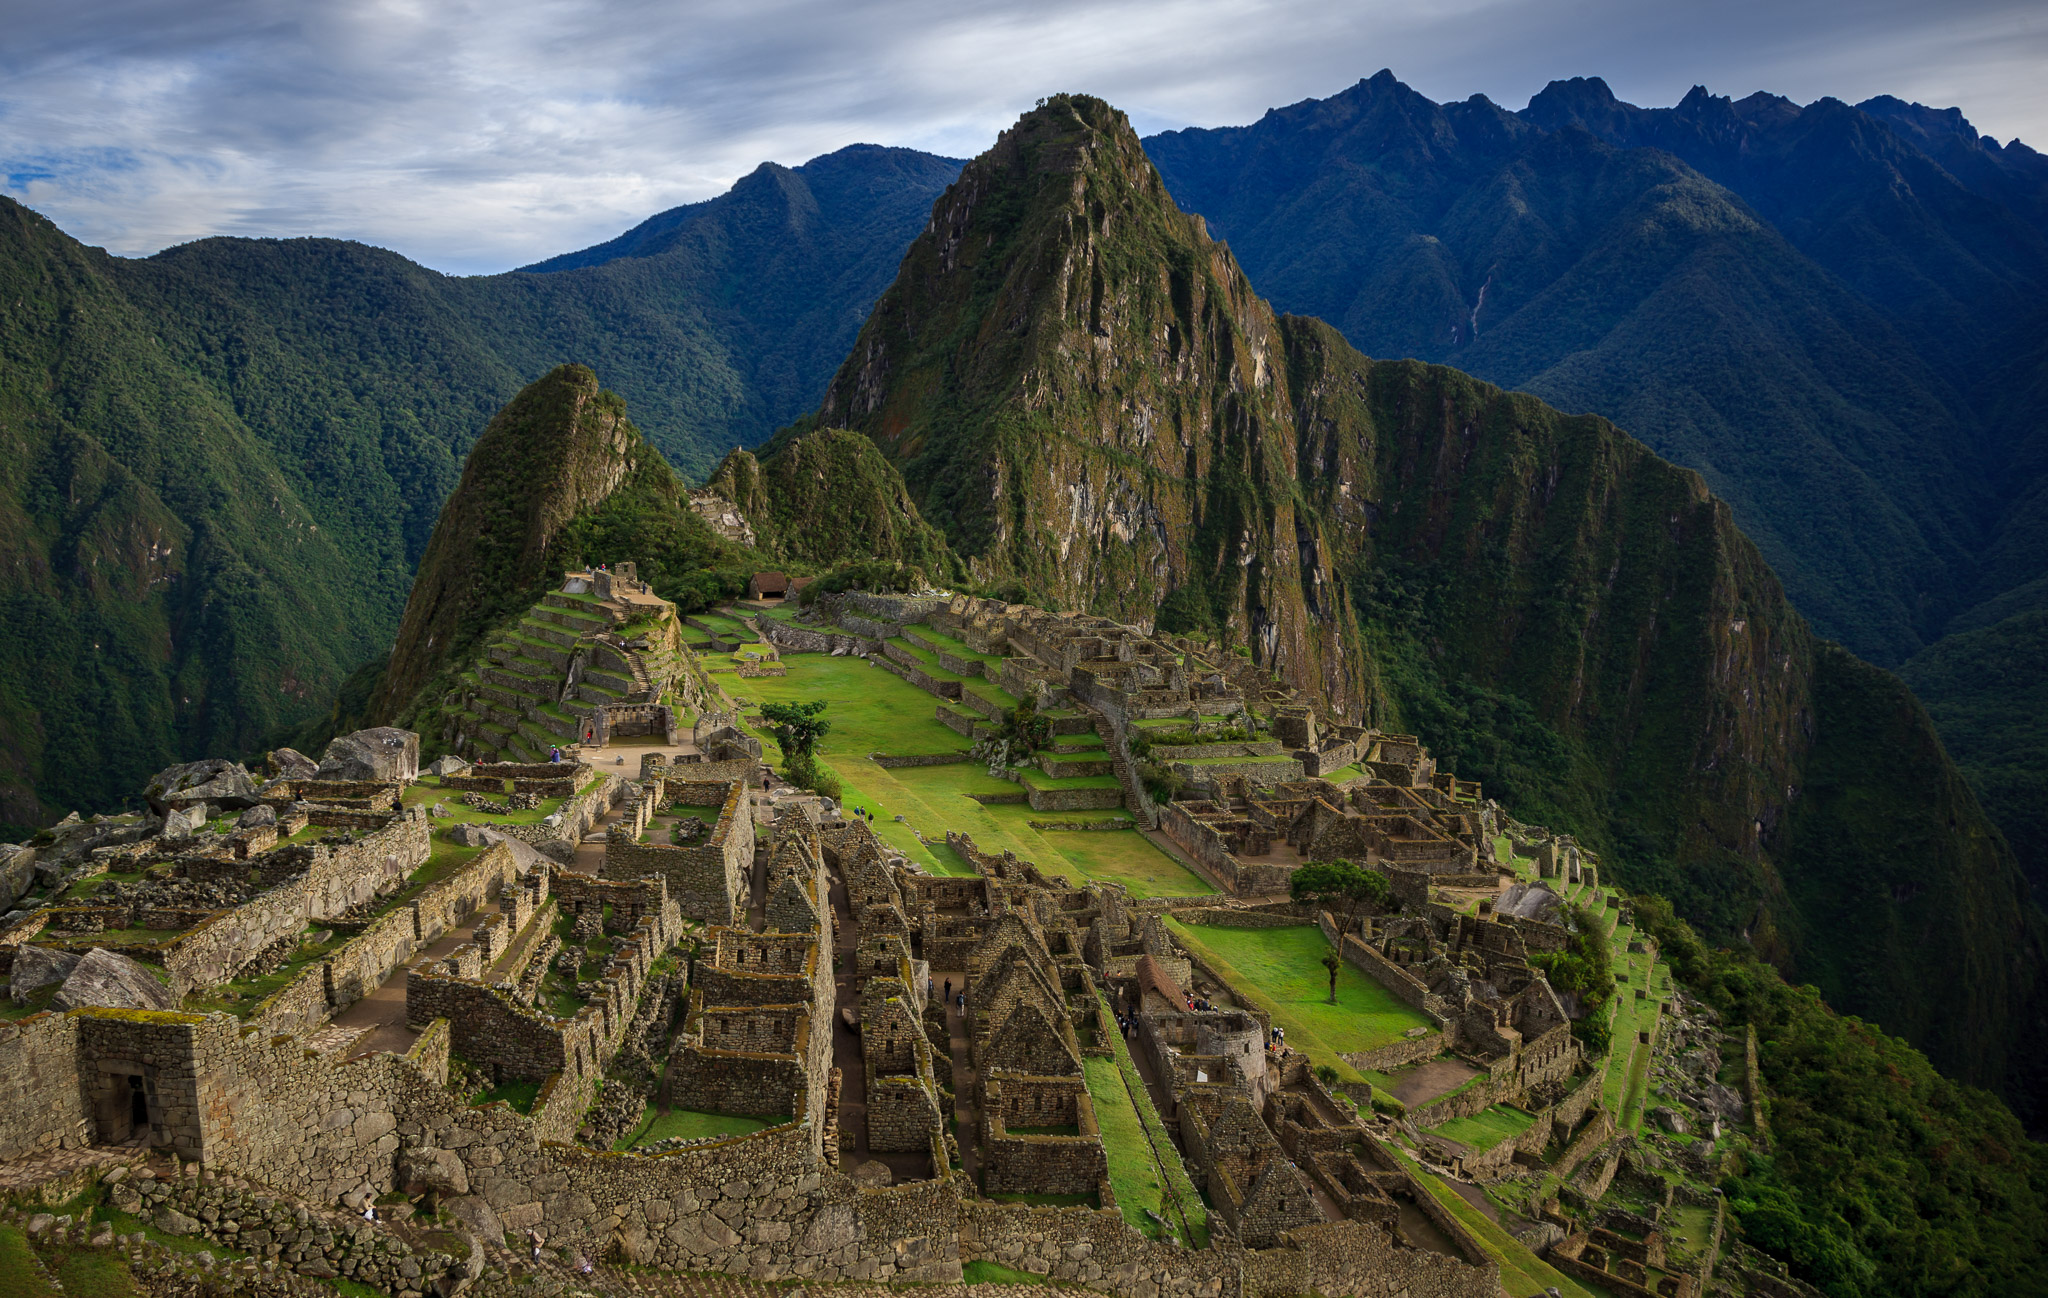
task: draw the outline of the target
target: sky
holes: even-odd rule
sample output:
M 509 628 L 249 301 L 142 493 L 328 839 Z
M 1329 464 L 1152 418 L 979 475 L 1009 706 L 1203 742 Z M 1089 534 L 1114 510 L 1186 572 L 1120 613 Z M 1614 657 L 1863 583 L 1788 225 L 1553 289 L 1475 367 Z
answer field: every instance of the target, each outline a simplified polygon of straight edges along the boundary
M 1166 3 L 805 0 L 579 3 L 551 0 L 0 0 L 0 188 L 86 243 L 134 256 L 209 235 L 343 237 L 385 246 L 445 273 L 493 273 L 605 240 L 660 210 L 714 196 L 766 159 L 791 165 L 857 141 L 972 157 L 1041 96 L 1062 91 L 1095 93 L 1126 111 L 1140 131 L 1250 123 L 1268 108 L 1335 93 L 1384 67 L 1440 102 L 1481 93 L 1514 110 L 1553 78 L 1602 76 L 1623 100 L 1666 107 L 1697 83 L 1735 98 L 1763 89 L 1806 103 L 1829 94 L 1852 103 L 1879 94 L 1963 110 L 1981 133 L 2048 146 L 2048 5 L 2036 0 L 1348 0 L 1171 0 Z

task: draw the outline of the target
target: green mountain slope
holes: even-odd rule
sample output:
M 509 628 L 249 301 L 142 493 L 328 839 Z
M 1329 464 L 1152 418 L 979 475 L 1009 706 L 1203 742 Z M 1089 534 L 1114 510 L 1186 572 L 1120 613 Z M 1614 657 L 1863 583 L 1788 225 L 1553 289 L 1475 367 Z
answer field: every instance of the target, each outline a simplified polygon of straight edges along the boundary
M 0 201 L 0 438 L 10 470 L 0 482 L 0 554 L 0 822 L 34 826 L 65 806 L 121 806 L 161 766 L 181 753 L 237 752 L 270 726 L 321 707 L 346 670 L 375 651 L 407 582 L 400 542 L 333 528 L 297 473 L 287 473 L 228 398 L 191 369 L 162 320 L 127 294 L 118 262 L 79 245 L 29 210 Z
M 831 386 L 816 423 L 863 431 L 901 467 L 918 505 L 984 582 L 1018 577 L 1072 606 L 1220 632 L 1345 716 L 1415 727 L 1440 754 L 1618 860 L 1628 882 L 1668 891 L 1719 940 L 1748 940 L 1843 1007 L 1898 1027 L 1948 1069 L 2033 1102 L 2043 929 L 2008 850 L 1986 823 L 1904 688 L 1814 639 L 1761 556 L 1699 476 L 1668 464 L 1600 418 L 1571 416 L 1441 367 L 1368 361 L 1321 321 L 1271 315 L 1226 250 L 1175 210 L 1121 115 L 1095 99 L 1058 96 L 1011 128 L 944 196 Z M 1883 839 L 1866 832 L 1867 795 L 1906 786 L 1885 806 Z
M 754 555 L 719 536 L 688 505 L 682 480 L 628 419 L 622 398 L 600 388 L 595 374 L 583 365 L 563 365 L 524 389 L 492 421 L 467 457 L 461 482 L 443 507 L 419 567 L 390 656 L 367 709 L 367 721 L 420 728 L 430 745 L 438 734 L 437 707 L 452 668 L 468 663 L 490 633 L 517 619 L 567 572 L 595 563 L 631 560 L 657 592 L 671 597 L 708 568 L 751 565 Z
M 707 473 L 731 445 L 755 442 L 813 402 L 956 164 L 903 150 L 850 149 L 796 169 L 768 167 L 672 224 L 666 244 L 592 253 L 578 269 L 460 279 L 438 275 L 389 252 L 334 240 L 205 240 L 135 262 L 82 247 L 29 210 L 0 198 L 0 436 L 23 471 L 0 487 L 7 565 L 1 575 L 0 824 L 30 828 L 78 807 L 114 807 L 165 764 L 192 756 L 247 751 L 281 730 L 322 716 L 345 675 L 392 643 L 414 570 L 473 440 L 525 383 L 567 361 L 597 364 L 630 403 L 652 441 L 693 474 Z
M 1996 818 L 2023 863 L 2032 863 L 2037 894 L 2048 867 L 2048 753 L 2048 605 L 2048 596 L 2037 592 L 2038 606 L 1984 626 L 1953 633 L 1905 664 L 1900 673 L 1933 717 L 1948 750 Z
M 744 449 L 731 452 L 705 485 L 737 504 L 755 529 L 760 547 L 782 559 L 819 567 L 869 559 L 918 568 L 937 581 L 953 575 L 958 566 L 944 537 L 921 517 L 899 472 L 866 436 L 843 429 L 823 429 L 806 434 L 780 436 L 758 457 Z

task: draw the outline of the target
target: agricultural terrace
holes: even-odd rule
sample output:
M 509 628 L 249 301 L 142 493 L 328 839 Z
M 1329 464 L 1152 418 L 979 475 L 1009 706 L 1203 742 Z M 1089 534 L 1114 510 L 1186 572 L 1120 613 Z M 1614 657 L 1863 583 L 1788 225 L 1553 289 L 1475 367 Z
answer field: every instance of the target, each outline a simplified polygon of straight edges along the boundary
M 1166 922 L 1174 939 L 1200 958 L 1287 1034 L 1287 1045 L 1307 1055 L 1314 1064 L 1334 1066 L 1343 1081 L 1361 1081 L 1361 1075 L 1342 1059 L 1342 1054 L 1381 1047 L 1403 1037 L 1411 1028 L 1431 1028 L 1430 1019 L 1396 999 L 1389 991 L 1347 962 L 1338 970 L 1336 1006 L 1328 1003 L 1329 974 L 1320 961 L 1331 949 L 1319 927 L 1235 928 L 1187 924 L 1168 916 Z
M 967 752 L 968 742 L 936 720 L 934 697 L 862 658 L 792 653 L 782 659 L 787 675 L 735 681 L 728 690 L 751 704 L 827 700 L 831 729 L 819 743 L 818 758 L 843 782 L 845 806 L 874 812 L 877 835 L 928 869 L 941 874 L 969 874 L 972 870 L 942 843 L 947 829 L 965 832 L 985 851 L 1011 850 L 1051 874 L 1065 874 L 1077 884 L 1089 880 L 1124 884 L 1136 898 L 1209 894 L 1213 889 L 1135 830 L 1073 832 L 1033 830 L 1031 822 L 1095 822 L 1121 812 L 1035 812 L 1025 805 L 984 805 L 974 795 L 1017 796 L 1020 786 L 988 775 L 984 767 L 970 760 L 944 765 L 884 769 L 868 759 L 873 751 L 904 757 Z M 772 746 L 773 738 L 757 726 L 752 730 Z M 922 843 L 912 829 L 922 831 L 934 841 Z

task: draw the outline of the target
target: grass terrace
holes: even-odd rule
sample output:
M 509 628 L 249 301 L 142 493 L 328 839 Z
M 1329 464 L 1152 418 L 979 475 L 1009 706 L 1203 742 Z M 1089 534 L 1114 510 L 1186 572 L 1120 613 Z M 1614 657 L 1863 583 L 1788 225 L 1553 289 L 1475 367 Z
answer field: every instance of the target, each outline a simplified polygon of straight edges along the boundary
M 1084 1061 L 1085 1078 L 1108 1164 L 1109 1179 L 1120 1210 L 1129 1224 L 1147 1235 L 1154 1235 L 1157 1227 L 1146 1215 L 1147 1208 L 1172 1224 L 1183 1243 L 1197 1248 L 1206 1246 L 1208 1234 L 1207 1212 L 1143 1084 L 1120 1034 L 1112 1032 L 1114 1058 L 1088 1057 Z M 1109 1013 L 1105 1000 L 1100 1012 Z
M 788 1117 L 750 1117 L 717 1114 L 678 1108 L 664 1110 L 650 1103 L 632 1132 L 615 1143 L 612 1149 L 622 1152 L 659 1141 L 676 1138 L 693 1139 L 724 1136 L 740 1136 L 788 1122 Z
M 1331 949 L 1318 926 L 1247 929 L 1188 925 L 1168 916 L 1165 922 L 1174 938 L 1207 963 L 1255 1007 L 1269 1013 L 1275 1026 L 1286 1029 L 1287 1045 L 1308 1055 L 1314 1064 L 1334 1066 L 1343 1082 L 1365 1080 L 1341 1058 L 1342 1053 L 1376 1048 L 1402 1038 L 1411 1028 L 1432 1026 L 1428 1018 L 1395 998 L 1391 993 L 1348 962 L 1340 966 L 1337 983 L 1338 1004 L 1328 1004 L 1329 978 L 1320 958 Z
M 876 833 L 885 841 L 935 873 L 962 875 L 972 872 L 942 841 L 948 828 L 969 834 L 984 851 L 1012 850 L 1050 874 L 1063 874 L 1077 884 L 1093 880 L 1125 884 L 1136 897 L 1200 895 L 1215 891 L 1137 831 L 1067 832 L 1034 830 L 1030 822 L 1084 822 L 1103 818 L 1104 812 L 1041 813 L 1022 805 L 985 805 L 972 795 L 1017 796 L 1021 786 L 992 777 L 974 762 L 886 770 L 868 760 L 868 754 L 921 755 L 959 752 L 967 741 L 935 719 L 936 699 L 891 673 L 856 657 L 789 653 L 782 660 L 788 675 L 739 681 L 731 692 L 754 703 L 828 700 L 831 729 L 819 743 L 819 756 L 843 782 L 845 805 L 874 812 Z M 771 758 L 776 752 L 771 736 L 749 727 L 768 742 Z M 915 829 L 931 836 L 929 845 L 918 838 Z
M 1396 1146 L 1390 1146 L 1443 1209 L 1478 1240 L 1481 1246 L 1499 1263 L 1502 1292 L 1512 1298 L 1541 1298 L 1552 1291 L 1566 1298 L 1606 1298 L 1605 1292 L 1577 1282 L 1557 1271 L 1520 1244 L 1499 1224 L 1434 1175 L 1425 1171 Z
M 1495 1105 L 1477 1114 L 1450 1120 L 1430 1129 L 1435 1134 L 1465 1145 L 1478 1152 L 1484 1152 L 1519 1135 L 1535 1122 L 1534 1116 L 1507 1105 Z

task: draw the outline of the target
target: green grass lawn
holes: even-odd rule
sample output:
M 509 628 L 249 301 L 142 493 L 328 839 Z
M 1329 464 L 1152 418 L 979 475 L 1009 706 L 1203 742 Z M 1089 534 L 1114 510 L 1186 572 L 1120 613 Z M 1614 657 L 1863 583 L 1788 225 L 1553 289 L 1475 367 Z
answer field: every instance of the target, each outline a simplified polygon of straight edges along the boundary
M 613 1146 L 614 1150 L 623 1151 L 665 1139 L 744 1135 L 786 1122 L 786 1117 L 746 1117 L 707 1113 L 683 1109 L 671 1109 L 664 1113 L 650 1103 L 633 1132 L 622 1138 Z
M 1472 1116 L 1455 1118 L 1430 1129 L 1433 1133 L 1468 1146 L 1478 1152 L 1483 1152 L 1519 1135 L 1535 1122 L 1533 1116 L 1506 1105 L 1495 1105 Z
M 1122 883 L 1137 897 L 1203 895 L 1214 890 L 1136 831 L 1042 833 L 1028 822 L 1100 819 L 1102 812 L 1038 813 L 1023 805 L 982 805 L 971 794 L 1017 794 L 1021 786 L 993 778 L 976 763 L 883 769 L 867 759 L 870 752 L 911 755 L 958 752 L 967 741 L 935 719 L 935 699 L 901 679 L 858 658 L 793 653 L 783 659 L 788 675 L 740 681 L 732 691 L 754 703 L 826 700 L 831 729 L 820 742 L 819 755 L 843 782 L 845 805 L 874 812 L 877 835 L 936 874 L 972 874 L 971 870 L 941 844 L 948 829 L 968 834 L 984 852 L 1012 851 L 1052 875 L 1064 875 L 1078 885 L 1093 880 Z M 938 845 L 928 848 L 917 839 L 913 827 Z
M 1331 947 L 1315 926 L 1256 929 L 1240 929 L 1186 925 L 1168 916 L 1166 922 L 1175 939 L 1200 956 L 1287 1033 L 1287 1045 L 1308 1055 L 1314 1063 L 1334 1066 L 1344 1081 L 1360 1080 L 1358 1073 L 1340 1058 L 1340 1053 L 1375 1048 L 1401 1038 L 1412 1027 L 1430 1027 L 1430 1021 L 1349 963 L 1340 966 L 1337 983 L 1338 1005 L 1328 1004 L 1329 979 L 1320 959 Z
M 503 1101 L 521 1114 L 530 1114 L 533 1105 L 537 1099 L 542 1085 L 540 1081 L 514 1080 L 486 1091 L 475 1103 L 480 1104 Z
M 51 1291 L 38 1275 L 38 1268 L 23 1231 L 13 1225 L 0 1225 L 0 1298 L 50 1298 Z
M 1003 656 L 981 653 L 970 648 L 965 642 L 943 632 L 936 630 L 927 624 L 915 624 L 908 628 L 922 638 L 955 657 L 997 667 L 1004 661 Z

